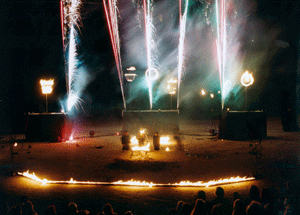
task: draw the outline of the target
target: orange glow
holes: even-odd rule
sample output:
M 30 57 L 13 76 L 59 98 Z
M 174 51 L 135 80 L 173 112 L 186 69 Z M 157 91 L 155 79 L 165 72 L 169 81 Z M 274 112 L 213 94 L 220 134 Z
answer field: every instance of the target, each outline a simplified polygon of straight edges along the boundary
M 166 151 L 170 151 L 170 148 L 168 147 L 167 146 Z
M 45 94 L 49 94 L 51 93 L 53 89 L 52 87 L 54 83 L 54 80 L 53 79 L 47 80 L 45 80 L 41 79 L 40 82 L 42 89 L 42 93 Z
M 149 143 L 145 146 L 140 147 L 138 146 L 132 147 L 132 149 L 130 150 L 135 151 L 150 151 L 150 143 Z
M 197 181 L 199 182 L 182 181 L 179 183 L 170 184 L 172 183 L 164 184 L 162 184 L 150 182 L 133 180 L 125 181 L 120 180 L 115 182 L 103 182 L 81 181 L 76 181 L 72 178 L 68 181 L 54 181 L 45 179 L 41 179 L 34 174 L 36 173 L 29 173 L 29 171 L 26 172 L 18 172 L 18 175 L 31 179 L 37 182 L 39 182 L 43 184 L 67 184 L 88 185 L 104 185 L 125 186 L 134 186 L 159 187 L 207 187 L 211 186 L 229 184 L 242 182 L 255 180 L 255 178 L 253 177 L 233 177 L 225 179 L 215 180 L 214 180 L 207 182 Z

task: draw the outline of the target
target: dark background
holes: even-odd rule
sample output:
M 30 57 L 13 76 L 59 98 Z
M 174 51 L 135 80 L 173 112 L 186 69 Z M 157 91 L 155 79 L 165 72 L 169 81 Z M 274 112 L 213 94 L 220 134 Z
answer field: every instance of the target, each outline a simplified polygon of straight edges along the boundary
M 60 14 L 60 8 L 59 1 L 53 0 L 18 0 L 3 0 L 0 9 L 1 32 L 0 37 L 1 52 L 0 65 L 1 82 L 0 99 L 0 111 L 1 131 L 14 130 L 19 124 L 25 113 L 32 112 L 43 112 L 45 108 L 45 97 L 41 92 L 39 82 L 40 78 L 55 78 L 55 86 L 52 94 L 48 96 L 49 106 L 49 111 L 58 112 L 60 108 L 58 100 L 66 98 L 66 85 L 64 63 L 64 56 L 61 33 Z M 265 93 L 260 96 L 258 104 L 254 102 L 254 109 L 266 109 L 270 115 L 280 115 L 286 108 L 291 108 L 296 118 L 296 95 L 297 73 L 299 54 L 300 10 L 300 1 L 288 0 L 257 0 L 257 9 L 254 16 L 280 26 L 282 30 L 280 34 L 280 39 L 289 43 L 289 48 L 278 51 L 271 62 L 264 66 L 267 71 L 274 71 L 270 75 L 261 77 L 265 79 L 265 85 L 261 87 Z M 87 111 L 80 113 L 86 115 L 97 112 L 107 113 L 112 110 L 120 113 L 123 107 L 119 82 L 113 57 L 112 50 L 103 8 L 102 1 L 85 1 L 82 10 L 82 42 L 79 48 L 79 55 L 83 56 L 92 78 L 83 95 L 84 105 Z M 202 108 L 197 102 L 193 104 L 193 97 L 189 105 L 183 106 L 182 113 L 191 108 L 196 112 Z

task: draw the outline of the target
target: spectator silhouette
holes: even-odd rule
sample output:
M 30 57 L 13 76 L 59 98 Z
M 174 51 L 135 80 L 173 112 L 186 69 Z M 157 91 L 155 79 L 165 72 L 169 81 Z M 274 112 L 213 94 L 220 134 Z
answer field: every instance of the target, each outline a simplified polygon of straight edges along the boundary
M 234 202 L 233 207 L 233 211 L 232 215 L 246 215 L 246 206 L 244 202 L 240 199 L 236 199 Z
M 108 203 L 104 206 L 103 210 L 104 214 L 107 215 L 116 215 L 118 214 L 114 213 L 112 206 Z
M 77 215 L 89 215 L 90 214 L 88 210 L 80 210 L 82 211 L 78 211 Z
M 49 205 L 51 206 L 48 206 L 45 212 L 45 215 L 56 215 L 57 213 L 56 214 L 56 209 L 54 205 Z
M 206 215 L 207 213 L 205 201 L 202 199 L 197 199 L 194 207 L 191 213 L 191 215 Z
M 260 194 L 261 202 L 263 205 L 267 204 L 271 204 L 273 203 L 272 198 L 271 192 L 269 188 L 264 187 L 263 189 L 262 187 Z
M 231 210 L 230 201 L 228 199 L 224 198 L 225 194 L 224 189 L 221 187 L 217 187 L 215 192 L 216 198 L 209 202 L 209 206 L 208 208 L 209 212 L 212 211 L 212 207 L 215 205 L 216 205 L 220 203 L 224 204 L 224 214 L 230 214 Z M 217 208 L 216 210 L 218 210 Z
M 176 209 L 177 213 L 178 214 L 182 214 L 182 209 L 184 202 L 182 201 L 178 201 Z
M 121 148 L 124 150 L 130 150 L 130 138 L 129 133 L 128 131 L 124 131 L 124 133 L 121 138 L 121 142 L 123 147 Z
M 77 206 L 74 202 L 72 202 L 68 204 L 68 214 L 71 215 L 76 215 L 78 213 Z
M 31 201 L 27 201 L 26 203 L 22 204 L 22 215 L 37 215 L 37 214 L 34 209 L 34 206 Z
M 250 205 L 247 206 L 246 211 L 246 215 L 263 215 L 264 213 L 264 209 L 261 203 L 260 203 L 256 201 L 252 201 L 250 204 Z
M 154 150 L 160 150 L 160 138 L 158 134 L 158 132 L 155 132 L 154 136 L 153 137 L 153 142 Z
M 192 205 L 189 203 L 183 203 L 182 210 L 182 214 L 185 215 L 190 215 L 193 209 Z
M 217 204 L 216 204 L 212 207 L 211 212 L 212 215 L 225 215 L 229 213 L 226 213 L 226 207 L 223 203 L 219 203 Z
M 168 210 L 168 215 L 177 215 L 178 214 L 175 208 L 172 208 Z
M 234 192 L 233 195 L 233 201 L 237 200 L 238 199 L 242 199 L 239 193 L 238 192 Z
M 245 200 L 246 205 L 248 205 L 253 201 L 259 202 L 260 204 L 261 200 L 260 197 L 260 193 L 258 187 L 254 185 L 252 185 L 249 192 L 249 198 Z
M 22 209 L 20 205 L 16 205 L 18 206 L 14 206 L 9 209 L 8 214 L 9 215 L 22 215 Z
M 206 201 L 206 195 L 205 191 L 201 190 L 197 193 L 197 197 L 198 199 L 202 199 L 202 200 Z

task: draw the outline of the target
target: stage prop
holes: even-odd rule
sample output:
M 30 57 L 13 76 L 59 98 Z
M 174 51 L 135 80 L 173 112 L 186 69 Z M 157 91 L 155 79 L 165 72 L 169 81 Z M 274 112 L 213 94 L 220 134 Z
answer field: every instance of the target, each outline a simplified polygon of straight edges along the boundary
M 30 113 L 28 116 L 25 130 L 26 141 L 34 142 L 38 141 L 39 142 L 58 142 L 64 140 L 68 140 L 71 135 L 71 128 L 72 130 L 71 121 L 67 117 L 67 115 L 63 113 Z
M 249 140 L 251 139 L 256 140 L 263 139 L 267 137 L 267 132 L 266 111 L 227 111 L 222 113 L 222 117 L 219 124 L 219 139 L 238 140 Z
M 177 133 L 179 130 L 179 110 L 126 110 L 122 112 L 123 120 L 123 130 L 127 130 L 130 134 L 138 133 L 142 129 L 146 129 L 148 134 L 149 135 L 153 136 L 155 132 L 164 133 Z

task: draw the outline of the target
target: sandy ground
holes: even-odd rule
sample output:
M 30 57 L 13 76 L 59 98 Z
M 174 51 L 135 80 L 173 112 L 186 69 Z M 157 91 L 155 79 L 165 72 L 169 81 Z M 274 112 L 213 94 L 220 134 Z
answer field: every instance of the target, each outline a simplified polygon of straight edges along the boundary
M 154 151 L 152 146 L 147 155 L 122 150 L 120 136 L 115 134 L 121 130 L 121 124 L 117 122 L 103 124 L 95 127 L 89 126 L 78 126 L 74 132 L 74 141 L 55 143 L 23 142 L 24 135 L 18 135 L 14 141 L 9 137 L 2 139 L 0 143 L 1 192 L 3 197 L 9 196 L 8 200 L 11 205 L 16 204 L 20 195 L 28 195 L 33 202 L 37 211 L 42 214 L 47 205 L 55 204 L 61 212 L 70 201 L 76 202 L 80 209 L 89 209 L 92 213 L 102 207 L 106 203 L 111 203 L 118 214 L 122 214 L 129 209 L 136 214 L 166 214 L 169 209 L 176 206 L 177 201 L 182 200 L 193 203 L 196 193 L 201 189 L 206 191 L 208 199 L 213 199 L 215 187 L 201 188 L 155 187 L 122 187 L 118 186 L 43 185 L 19 176 L 9 176 L 10 172 L 25 171 L 35 172 L 37 176 L 51 180 L 62 180 L 93 181 L 109 182 L 132 179 L 157 183 L 174 183 L 187 180 L 194 182 L 216 180 L 229 177 L 258 175 L 262 177 L 257 180 L 229 185 L 222 185 L 228 198 L 232 198 L 233 192 L 239 192 L 244 198 L 248 194 L 250 187 L 254 184 L 261 188 L 265 186 L 272 187 L 283 187 L 287 180 L 292 179 L 299 176 L 299 148 L 300 132 L 283 132 L 279 118 L 268 119 L 267 132 L 268 137 L 263 140 L 259 149 L 263 156 L 259 159 L 249 153 L 253 148 L 250 141 L 233 141 L 218 139 L 210 134 L 208 130 L 214 127 L 211 121 L 180 121 L 180 136 L 184 146 L 182 150 L 176 149 L 176 142 L 170 134 L 169 145 L 162 145 L 160 151 Z M 89 131 L 95 131 L 94 137 L 89 137 Z M 18 146 L 8 147 L 15 143 L 16 141 Z M 18 153 L 11 157 L 11 151 Z M 148 137 L 148 141 L 152 144 L 152 139 Z M 168 146 L 171 151 L 165 151 Z

